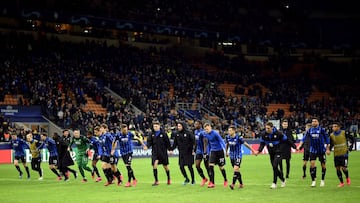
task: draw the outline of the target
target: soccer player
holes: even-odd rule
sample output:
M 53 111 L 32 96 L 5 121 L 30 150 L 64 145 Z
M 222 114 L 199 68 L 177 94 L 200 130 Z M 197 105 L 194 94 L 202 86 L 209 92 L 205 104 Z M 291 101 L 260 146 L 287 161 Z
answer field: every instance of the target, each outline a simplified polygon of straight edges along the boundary
M 30 150 L 31 156 L 32 154 L 31 160 L 31 164 L 32 170 L 36 171 L 39 173 L 39 177 L 38 180 L 43 180 L 43 171 L 41 168 L 41 152 L 39 148 L 38 148 L 41 144 L 38 140 L 34 139 L 32 134 L 30 133 L 29 132 L 26 136 L 26 139 L 28 143 Z
M 316 162 L 315 162 L 318 157 L 319 162 L 320 161 L 322 169 L 322 178 L 320 183 L 320 187 L 326 186 L 325 185 L 325 180 L 324 182 L 326 171 L 326 154 L 324 153 L 330 153 L 329 146 L 330 142 L 328 134 L 327 134 L 325 129 L 320 126 L 318 118 L 313 117 L 311 125 L 313 126 L 306 132 L 306 133 L 299 145 L 298 150 L 303 145 L 304 141 L 310 137 L 310 172 L 312 180 L 311 187 L 315 187 L 316 185 Z
M 260 135 L 260 145 L 258 149 L 255 153 L 255 155 L 259 154 L 264 148 L 266 146 L 269 152 L 271 165 L 272 165 L 273 173 L 273 181 L 270 187 L 272 189 L 278 188 L 277 187 L 277 179 L 280 178 L 281 182 L 281 187 L 285 187 L 285 180 L 282 171 L 279 169 L 280 165 L 281 160 L 282 162 L 282 157 L 281 157 L 283 153 L 281 147 L 282 143 L 287 142 L 295 149 L 297 149 L 296 148 L 295 144 L 291 142 L 292 141 L 288 139 L 286 135 L 279 131 L 274 127 L 272 122 L 267 122 L 265 125 L 265 131 L 262 131 Z
M 240 166 L 242 159 L 242 145 L 244 145 L 249 149 L 251 150 L 253 154 L 255 154 L 255 150 L 245 141 L 244 142 L 243 138 L 236 133 L 236 128 L 234 125 L 230 125 L 228 129 L 228 134 L 226 137 L 226 156 L 229 157 L 230 155 L 230 159 L 234 172 L 232 183 L 229 187 L 233 190 L 236 182 L 238 179 L 240 186 L 239 184 L 239 188 L 243 188 L 244 187 L 240 171 Z
M 304 142 L 300 149 L 304 149 L 303 154 L 303 165 L 302 170 L 303 168 L 303 174 L 302 179 L 305 179 L 306 177 L 306 173 L 307 163 L 310 159 L 310 136 L 308 136 L 304 141 Z M 307 123 L 305 127 L 305 131 L 304 135 L 311 127 L 311 123 Z
M 137 182 L 137 180 L 135 177 L 133 170 L 131 166 L 133 149 L 133 145 L 132 140 L 136 139 L 135 138 L 134 134 L 132 133 L 128 130 L 128 126 L 126 124 L 122 124 L 121 127 L 121 131 L 115 135 L 112 146 L 112 150 L 111 153 L 114 154 L 116 149 L 117 145 L 119 145 L 120 153 L 122 157 L 124 163 L 127 169 L 128 173 L 128 181 L 125 185 L 125 187 L 131 187 L 131 178 L 133 181 L 133 186 L 136 186 Z M 141 144 L 143 146 L 144 150 L 147 150 L 147 146 L 141 141 L 143 140 L 138 139 L 138 140 Z
M 117 170 L 116 166 L 114 171 L 113 169 L 114 167 L 115 162 L 117 165 L 117 157 L 111 155 L 113 136 L 109 131 L 108 133 L 108 128 L 107 124 L 101 124 L 100 127 L 100 134 L 99 141 L 100 139 L 101 148 L 99 148 L 99 155 L 101 156 L 102 166 L 103 171 L 106 178 L 107 178 L 107 182 L 103 185 L 105 186 L 109 186 L 107 185 L 113 184 L 114 176 L 118 179 L 118 185 L 120 186 L 122 182 L 121 178 L 121 174 L 119 170 Z
M 338 178 L 339 178 L 340 182 L 341 183 L 337 186 L 340 187 L 344 187 L 344 183 L 342 175 L 343 172 L 346 178 L 347 185 L 350 185 L 351 183 L 348 170 L 348 161 L 349 151 L 351 151 L 353 147 L 353 145 L 355 141 L 353 137 L 351 136 L 349 132 L 340 129 L 341 125 L 337 122 L 334 122 L 332 126 L 332 132 L 330 135 L 330 148 L 331 150 L 334 146 L 334 162 Z M 348 146 L 349 141 L 350 142 L 350 146 Z
M 154 120 L 153 125 L 153 131 L 148 137 L 147 142 L 147 146 L 148 148 L 152 148 L 152 159 L 153 173 L 155 181 L 151 186 L 155 186 L 159 185 L 158 176 L 158 165 L 163 165 L 163 167 L 166 173 L 167 177 L 167 184 L 170 185 L 171 183 L 170 175 L 169 162 L 167 150 L 170 150 L 171 148 L 170 140 L 166 133 L 162 130 L 159 122 Z
M 291 151 L 291 145 L 288 144 L 288 142 L 283 142 L 282 147 L 283 147 L 282 152 L 283 152 L 282 157 L 282 159 L 285 159 L 286 165 L 286 178 L 289 178 L 290 169 Z M 284 119 L 281 124 L 281 128 L 280 129 L 283 134 L 294 143 L 295 143 L 296 140 L 294 138 L 292 134 L 292 131 L 290 127 L 287 119 Z M 284 175 L 283 170 L 283 166 L 281 161 L 281 171 Z
M 191 185 L 195 185 L 194 171 L 193 169 L 195 150 L 195 137 L 192 132 L 191 132 L 186 128 L 186 124 L 181 122 L 180 121 L 177 125 L 177 130 L 173 135 L 174 140 L 173 144 L 171 148 L 171 153 L 176 148 L 178 148 L 179 152 L 179 164 L 181 172 L 185 179 L 183 185 L 190 183 L 190 181 L 185 169 L 185 166 L 187 166 L 189 170 L 191 178 Z
M 224 167 L 226 162 L 225 161 L 225 142 L 217 131 L 213 130 L 210 123 L 205 123 L 204 126 L 204 132 L 205 130 L 204 136 L 207 138 L 205 144 L 205 149 L 209 143 L 210 147 L 209 166 L 209 174 L 210 182 L 209 182 L 207 187 L 210 188 L 214 188 L 215 186 L 215 182 L 214 165 L 218 165 L 224 179 L 224 187 L 228 187 L 228 180 L 227 182 L 226 172 Z
M 98 162 L 100 158 L 99 153 L 99 149 L 101 146 L 100 142 L 98 138 L 100 135 L 100 128 L 101 127 L 97 126 L 94 128 L 94 132 L 95 136 L 93 136 L 93 134 L 90 130 L 87 134 L 87 138 L 89 139 L 90 145 L 90 149 L 92 149 L 94 153 L 93 154 L 92 163 L 92 167 L 93 169 L 91 173 L 93 179 L 95 174 L 97 175 L 96 182 L 100 182 L 102 179 L 98 170 L 97 166 L 97 162 Z
M 39 149 L 44 147 L 45 146 L 47 147 L 49 154 L 49 167 L 52 172 L 56 175 L 58 180 L 62 180 L 62 178 L 58 171 L 55 169 L 57 169 L 58 161 L 58 153 L 56 145 L 56 142 L 45 133 L 42 133 L 40 137 L 41 137 L 42 144 L 39 147 Z
M 195 121 L 194 124 L 195 129 L 194 132 L 196 142 L 196 149 L 195 162 L 196 168 L 198 172 L 202 179 L 200 186 L 204 186 L 208 180 L 205 176 L 202 168 L 201 167 L 201 163 L 203 159 L 204 161 L 204 165 L 206 170 L 208 174 L 209 162 L 208 155 L 210 151 L 210 149 L 208 146 L 205 150 L 204 145 L 204 139 L 206 139 L 204 135 L 204 130 L 203 130 L 201 121 Z
M 69 149 L 71 152 L 72 148 L 72 145 L 75 144 L 77 148 L 76 159 L 76 160 L 78 167 L 80 173 L 83 178 L 82 182 L 87 182 L 87 178 L 86 178 L 84 170 L 91 172 L 92 172 L 91 168 L 87 166 L 88 162 L 88 156 L 89 144 L 89 140 L 84 136 L 80 134 L 80 130 L 79 129 L 75 129 L 73 133 L 74 135 L 69 145 Z
M 22 178 L 23 173 L 20 168 L 19 165 L 19 161 L 21 161 L 25 169 L 27 174 L 27 178 L 30 179 L 30 176 L 29 169 L 26 163 L 25 156 L 25 149 L 29 147 L 26 142 L 22 139 L 18 138 L 17 134 L 13 133 L 11 135 L 10 145 L 11 145 L 14 152 L 15 157 L 14 160 L 14 164 L 16 168 L 19 173 L 19 178 Z

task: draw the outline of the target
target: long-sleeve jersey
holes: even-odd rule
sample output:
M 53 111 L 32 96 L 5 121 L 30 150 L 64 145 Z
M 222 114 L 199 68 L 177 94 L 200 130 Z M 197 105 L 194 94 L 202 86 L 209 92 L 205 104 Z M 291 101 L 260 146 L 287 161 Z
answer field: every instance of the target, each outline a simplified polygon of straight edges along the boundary
M 210 151 L 210 145 L 208 145 L 208 146 L 205 153 L 204 152 L 204 139 L 206 139 L 204 135 L 205 131 L 202 129 L 198 129 L 194 131 L 194 133 L 196 144 L 196 154 L 202 154 L 209 153 Z
M 242 146 L 244 143 L 244 139 L 237 134 L 236 135 L 232 137 L 233 136 L 227 135 L 225 141 L 229 148 L 229 153 L 230 159 L 235 159 L 242 158 Z
M 308 138 L 306 137 L 310 137 L 310 147 L 309 149 L 310 153 L 321 154 L 325 153 L 326 151 L 325 143 L 326 144 L 330 144 L 330 142 L 328 134 L 327 134 L 325 129 L 318 126 L 319 127 L 311 127 L 306 133 L 302 140 L 303 142 Z
M 48 137 L 46 137 L 46 138 L 43 142 L 39 147 L 39 148 L 43 148 L 45 146 L 47 147 L 49 154 L 49 156 L 58 156 L 58 152 L 57 150 L 56 143 L 52 138 Z
M 214 130 L 212 130 L 208 133 L 207 134 L 204 130 L 204 135 L 207 139 L 210 146 L 210 151 L 220 151 L 225 149 L 225 143 L 224 141 L 218 132 Z
M 78 138 L 73 137 L 69 145 L 70 147 L 74 144 L 76 145 L 78 152 L 79 155 L 83 155 L 88 150 L 90 146 L 89 144 L 90 144 L 89 140 L 85 137 L 83 136 L 81 136 Z
M 14 140 L 11 140 L 10 143 L 15 153 L 15 156 L 25 156 L 26 152 L 25 154 L 25 149 L 29 147 L 28 146 L 27 143 L 22 139 L 18 138 Z
M 120 150 L 120 154 L 123 155 L 128 154 L 133 152 L 133 145 L 132 141 L 134 138 L 134 134 L 130 132 L 128 132 L 125 134 L 124 134 L 120 132 L 116 134 L 114 138 L 114 142 L 117 142 Z
M 272 132 L 270 133 L 263 131 L 260 135 L 260 145 L 258 151 L 261 152 L 265 146 L 266 146 L 269 152 L 269 154 L 282 154 L 282 152 L 281 143 L 288 142 L 288 144 L 292 146 L 295 150 L 296 147 L 294 143 L 290 140 L 288 139 L 286 135 L 279 131 L 274 128 Z
M 99 155 L 102 156 L 110 156 L 111 154 L 112 147 L 113 135 L 109 132 L 107 132 L 103 134 L 99 137 L 100 144 L 101 146 L 99 149 Z
M 91 147 L 89 148 L 94 150 L 94 154 L 98 155 L 99 154 L 99 150 L 101 147 L 100 141 L 98 137 L 96 137 L 92 136 L 89 140 L 90 144 L 89 142 L 90 146 Z

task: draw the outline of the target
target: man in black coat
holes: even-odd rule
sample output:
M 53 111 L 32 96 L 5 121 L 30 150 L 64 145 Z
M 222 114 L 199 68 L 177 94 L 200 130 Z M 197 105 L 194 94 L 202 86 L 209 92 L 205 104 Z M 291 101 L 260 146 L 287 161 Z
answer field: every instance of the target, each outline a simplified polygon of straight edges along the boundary
M 68 171 L 72 172 L 75 178 L 77 178 L 77 172 L 69 167 L 70 166 L 74 165 L 73 159 L 72 159 L 69 151 L 68 150 L 68 143 L 63 139 L 56 133 L 54 133 L 53 138 L 56 143 L 57 148 L 58 152 L 58 167 L 60 171 L 63 175 L 64 177 L 64 181 L 65 181 L 69 180 Z
M 193 166 L 194 162 L 195 148 L 195 137 L 193 133 L 191 131 L 187 130 L 186 125 L 185 123 L 179 122 L 177 125 L 177 129 L 178 130 L 173 133 L 173 137 L 174 141 L 171 150 L 178 148 L 179 152 L 179 164 L 181 172 L 185 179 L 184 183 L 183 184 L 185 185 L 189 183 L 190 183 L 190 181 L 185 170 L 185 166 L 187 166 L 190 172 L 191 178 L 191 184 L 194 185 L 195 183 Z
M 282 146 L 282 159 L 286 161 L 286 178 L 289 178 L 290 168 L 291 152 L 291 148 L 292 146 L 287 142 L 283 142 L 281 148 Z M 296 141 L 293 136 L 292 133 L 291 127 L 290 127 L 287 119 L 284 119 L 281 123 L 280 131 L 285 135 L 286 135 L 289 140 L 293 143 L 297 142 Z M 280 167 L 282 173 L 284 174 L 283 171 L 283 166 L 282 161 Z

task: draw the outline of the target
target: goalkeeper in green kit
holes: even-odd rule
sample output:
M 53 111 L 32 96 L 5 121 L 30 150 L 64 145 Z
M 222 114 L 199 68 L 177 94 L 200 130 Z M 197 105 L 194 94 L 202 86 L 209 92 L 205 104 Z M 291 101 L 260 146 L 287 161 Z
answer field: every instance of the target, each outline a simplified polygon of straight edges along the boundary
M 69 150 L 72 150 L 71 146 L 74 144 L 75 144 L 77 148 L 76 159 L 77 164 L 80 172 L 83 178 L 82 182 L 87 182 L 87 177 L 86 179 L 84 170 L 88 171 L 91 173 L 92 170 L 91 169 L 88 165 L 87 167 L 88 161 L 88 152 L 90 145 L 89 140 L 84 136 L 80 135 L 80 131 L 81 130 L 78 129 L 74 130 L 74 135 L 69 145 Z

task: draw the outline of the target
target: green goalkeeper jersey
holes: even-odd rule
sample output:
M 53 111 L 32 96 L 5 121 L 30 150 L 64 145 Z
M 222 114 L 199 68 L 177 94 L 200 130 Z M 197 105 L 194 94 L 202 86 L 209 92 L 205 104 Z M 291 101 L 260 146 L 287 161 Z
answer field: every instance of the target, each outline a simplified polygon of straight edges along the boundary
M 81 136 L 78 138 L 73 137 L 72 141 L 69 146 L 72 146 L 74 143 L 77 147 L 78 153 L 76 154 L 80 155 L 84 155 L 87 150 L 88 150 L 90 145 L 89 146 L 89 141 L 86 137 L 82 136 Z

